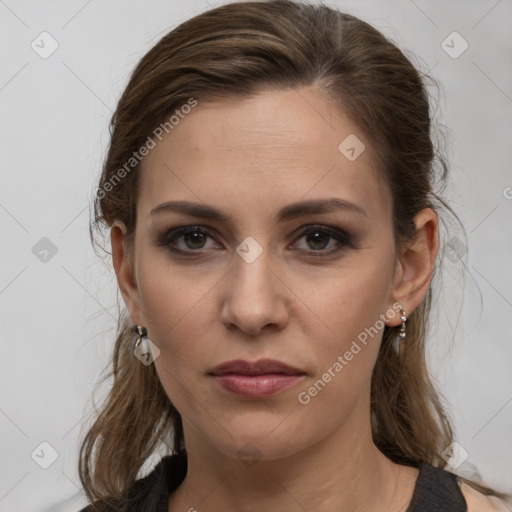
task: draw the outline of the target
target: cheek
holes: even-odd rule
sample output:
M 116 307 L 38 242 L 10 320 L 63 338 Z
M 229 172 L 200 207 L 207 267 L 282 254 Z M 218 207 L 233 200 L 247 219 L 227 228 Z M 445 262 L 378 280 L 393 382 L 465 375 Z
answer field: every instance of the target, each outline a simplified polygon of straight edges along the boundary
M 316 304 L 312 305 L 329 329 L 330 335 L 326 340 L 326 348 L 330 347 L 338 350 L 349 349 L 352 340 L 360 339 L 364 340 L 367 330 L 376 331 L 382 331 L 384 327 L 380 315 L 384 315 L 390 306 L 390 295 L 392 283 L 393 258 L 384 254 L 379 257 L 372 254 L 368 251 L 359 258 L 356 263 L 331 276 L 329 287 L 324 287 L 324 291 L 316 296 Z
M 209 332 L 212 319 L 214 305 L 212 299 L 218 276 L 205 273 L 203 277 L 190 268 L 171 266 L 164 256 L 141 255 L 137 275 L 139 287 L 141 309 L 147 324 L 148 335 L 161 351 L 159 366 L 165 364 L 168 369 L 180 371 L 185 366 L 197 368 L 201 361 L 201 347 L 197 340 L 205 339 L 205 333 Z
M 143 274 L 140 287 L 141 305 L 147 324 L 149 338 L 160 349 L 160 354 L 154 363 L 160 381 L 169 399 L 184 417 L 194 416 L 201 413 L 200 398 L 201 394 L 194 383 L 194 378 L 205 366 L 205 348 L 200 340 L 205 340 L 205 333 L 209 333 L 211 320 L 211 306 L 209 302 L 208 285 L 197 281 L 185 280 L 176 277 L 176 272 L 157 271 L 153 269 Z
M 315 302 L 311 304 L 311 309 L 318 312 L 325 327 L 321 330 L 326 334 L 317 337 L 314 344 L 310 342 L 310 350 L 314 350 L 314 358 L 317 362 L 316 371 L 316 390 L 311 388 L 311 393 L 303 387 L 309 396 L 314 396 L 322 402 L 336 401 L 343 397 L 348 400 L 355 399 L 370 383 L 372 371 L 377 357 L 384 328 L 384 316 L 390 307 L 390 294 L 392 279 L 393 258 L 391 250 L 387 257 L 384 253 L 378 258 L 368 252 L 362 255 L 357 264 L 332 277 L 330 287 L 324 287 L 323 294 L 317 294 Z

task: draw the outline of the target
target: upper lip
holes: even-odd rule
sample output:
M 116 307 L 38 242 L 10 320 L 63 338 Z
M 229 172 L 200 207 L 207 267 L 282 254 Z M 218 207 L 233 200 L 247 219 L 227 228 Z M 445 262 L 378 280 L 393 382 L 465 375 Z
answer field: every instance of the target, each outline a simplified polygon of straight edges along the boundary
M 295 375 L 304 374 L 305 372 L 297 368 L 277 360 L 267 359 L 263 359 L 253 362 L 242 360 L 241 359 L 228 361 L 217 366 L 209 373 L 216 376 L 231 374 L 255 375 L 276 374 Z

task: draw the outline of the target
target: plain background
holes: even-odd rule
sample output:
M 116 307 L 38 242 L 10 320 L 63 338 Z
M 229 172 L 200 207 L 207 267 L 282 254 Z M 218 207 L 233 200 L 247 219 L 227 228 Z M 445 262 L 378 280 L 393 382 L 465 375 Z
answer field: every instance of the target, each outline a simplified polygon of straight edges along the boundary
M 0 385 L 0 512 L 78 510 L 82 504 L 77 469 L 79 435 L 84 431 L 94 386 L 111 357 L 117 313 L 115 286 L 107 260 L 101 261 L 91 249 L 88 232 L 89 204 L 108 140 L 108 123 L 131 70 L 146 51 L 179 22 L 221 3 L 210 0 L 149 1 L 93 0 L 44 1 L 0 0 L 0 36 L 2 65 L 0 69 L 1 166 L 0 221 L 2 236 L 0 295 L 2 338 Z M 512 1 L 377 1 L 340 1 L 332 4 L 363 18 L 396 42 L 422 71 L 430 71 L 441 85 L 438 120 L 449 128 L 449 154 L 452 177 L 448 199 L 465 223 L 467 240 L 457 228 L 447 237 L 448 247 L 442 294 L 436 302 L 430 339 L 432 371 L 446 399 L 457 430 L 457 440 L 470 456 L 458 471 L 468 474 L 478 471 L 485 481 L 501 490 L 512 492 L 512 346 L 510 339 L 512 308 L 512 229 L 512 125 Z M 46 30 L 59 45 L 55 52 L 45 60 L 30 46 Z M 54 449 L 57 459 L 45 470 L 36 462 L 38 453 L 52 454 Z M 452 58 L 465 44 L 456 30 L 469 46 L 458 58 Z M 452 57 L 441 46 L 446 37 L 451 50 Z M 466 273 L 458 256 L 466 257 Z

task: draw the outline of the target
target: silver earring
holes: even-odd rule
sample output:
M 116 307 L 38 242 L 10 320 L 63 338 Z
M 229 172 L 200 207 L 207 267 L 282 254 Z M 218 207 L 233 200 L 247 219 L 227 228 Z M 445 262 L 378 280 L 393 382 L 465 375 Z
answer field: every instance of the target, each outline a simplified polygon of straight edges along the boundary
M 401 337 L 401 341 L 405 339 L 406 335 L 406 325 L 407 317 L 404 309 L 402 308 L 400 312 L 400 318 L 402 321 L 402 325 L 399 334 L 400 339 Z
M 137 333 L 137 337 L 134 348 L 134 355 L 146 366 L 152 364 L 155 359 L 159 357 L 160 351 L 156 345 L 150 341 L 147 335 L 147 330 L 144 326 L 135 325 L 135 332 Z
M 392 344 L 394 350 L 396 354 L 400 354 L 401 350 L 402 344 L 406 337 L 406 325 L 407 317 L 404 309 L 401 306 L 400 313 L 400 318 L 402 322 L 401 328 L 398 335 L 393 339 Z
M 147 330 L 146 328 L 142 326 L 136 325 L 135 328 L 135 332 L 136 332 L 138 336 L 135 343 L 135 349 L 140 345 L 142 341 L 147 339 Z

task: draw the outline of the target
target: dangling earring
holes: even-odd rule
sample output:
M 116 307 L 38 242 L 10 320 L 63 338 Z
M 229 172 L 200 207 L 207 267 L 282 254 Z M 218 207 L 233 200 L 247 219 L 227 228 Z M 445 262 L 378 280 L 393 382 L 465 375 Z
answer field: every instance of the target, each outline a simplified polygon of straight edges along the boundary
M 397 337 L 395 337 L 392 343 L 394 349 L 397 354 L 400 354 L 402 343 L 406 337 L 406 325 L 407 317 L 404 309 L 401 306 L 400 313 L 400 318 L 402 321 L 401 329 Z
M 406 335 L 406 325 L 407 317 L 404 309 L 402 308 L 400 312 L 400 317 L 402 321 L 402 325 L 400 330 L 399 335 L 401 339 L 401 341 L 405 339 Z
M 147 329 L 142 326 L 136 325 L 134 330 L 137 334 L 137 337 L 134 348 L 134 354 L 144 365 L 149 366 L 160 355 L 160 351 L 156 345 L 150 341 L 147 335 Z
M 142 341 L 146 342 L 143 344 L 147 345 L 147 330 L 146 328 L 142 326 L 136 325 L 134 329 L 138 336 L 135 343 L 135 347 L 133 348 L 137 349 L 142 342 Z

